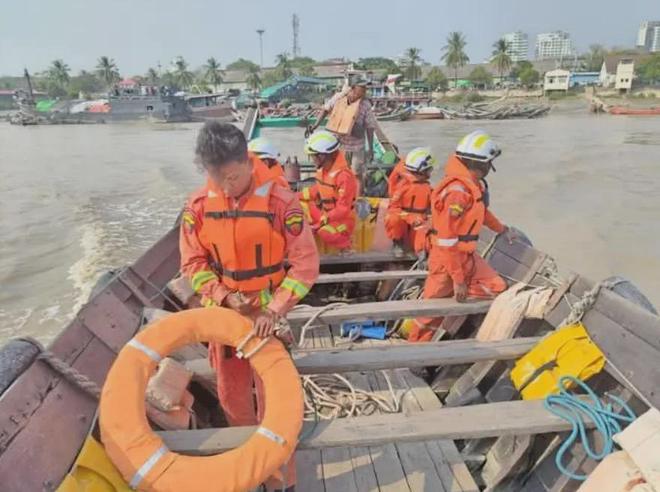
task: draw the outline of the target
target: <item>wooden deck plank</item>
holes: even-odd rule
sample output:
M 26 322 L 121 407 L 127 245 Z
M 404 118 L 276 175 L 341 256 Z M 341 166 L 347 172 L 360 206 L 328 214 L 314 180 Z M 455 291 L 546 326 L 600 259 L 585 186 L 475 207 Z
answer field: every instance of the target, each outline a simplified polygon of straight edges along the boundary
M 468 302 L 460 303 L 451 298 L 440 298 L 442 299 L 388 301 L 364 303 L 342 306 L 321 314 L 318 319 L 320 323 L 331 324 L 339 324 L 345 321 L 390 320 L 418 316 L 454 316 L 478 314 L 482 314 L 487 312 L 492 302 L 491 300 L 472 300 Z M 291 325 L 298 326 L 303 324 L 322 308 L 316 307 L 301 307 L 292 311 L 286 316 Z
M 323 470 L 324 484 L 326 492 L 357 492 L 357 481 L 353 469 L 351 457 L 350 448 L 346 447 L 335 447 L 337 448 L 321 449 L 321 465 Z M 332 333 L 329 327 L 325 326 L 316 329 L 314 334 L 315 344 L 317 347 L 329 349 L 334 345 Z
M 412 491 L 445 492 L 442 481 L 438 474 L 437 468 L 424 443 L 425 442 L 394 442 L 409 486 Z M 389 394 L 389 389 L 385 378 L 386 374 L 398 396 L 403 391 L 402 405 L 404 413 L 411 410 L 406 402 L 410 400 L 412 395 L 407 392 L 405 382 L 392 370 L 373 373 L 376 387 L 385 394 Z
M 397 257 L 390 251 L 386 252 L 379 252 L 357 253 L 350 255 L 321 255 L 321 266 L 326 265 L 353 264 L 376 263 L 388 263 L 392 262 L 403 263 L 413 263 L 418 259 L 413 255 L 409 255 L 402 257 Z
M 471 439 L 509 435 L 560 432 L 570 429 L 570 424 L 545 410 L 542 400 L 527 401 L 509 401 L 427 411 L 412 415 L 390 414 L 320 422 L 311 436 L 300 442 L 299 449 L 313 449 L 333 447 L 378 445 L 390 442 L 396 435 L 396 441 L 407 442 L 432 439 Z M 245 442 L 255 430 L 254 426 L 214 429 L 158 432 L 171 451 L 200 455 L 213 454 L 235 448 Z M 307 424 L 302 427 L 307 431 L 311 425 Z
M 527 353 L 542 338 L 538 337 L 526 337 L 490 342 L 483 342 L 472 339 L 410 344 L 403 343 L 372 345 L 361 344 L 349 347 L 326 349 L 309 348 L 292 351 L 292 358 L 300 374 L 320 374 L 357 371 L 390 369 L 408 367 L 445 366 L 479 362 L 484 361 L 513 360 Z M 210 366 L 206 357 L 185 361 L 185 366 L 200 378 L 214 378 L 214 371 Z M 310 331 L 313 338 L 307 340 L 316 340 L 316 336 L 325 336 L 322 331 L 328 332 L 327 327 L 321 327 Z
M 369 447 L 370 454 L 376 475 L 377 480 L 380 492 L 407 492 L 411 491 L 397 448 L 393 442 L 379 446 L 373 446 Z M 382 391 L 379 387 L 374 372 L 361 373 L 371 391 L 378 396 L 390 399 L 389 391 Z M 360 344 L 366 348 L 375 347 L 387 346 L 391 344 L 391 339 L 382 340 L 363 339 Z
M 449 440 L 425 441 L 427 448 L 435 464 L 444 487 L 449 492 L 465 491 L 470 492 L 478 492 L 478 487 L 463 460 L 453 441 Z M 442 404 L 433 391 L 425 382 L 405 368 L 395 372 L 403 379 L 416 403 L 418 411 L 432 410 L 442 408 Z
M 295 456 L 296 461 L 297 479 L 296 487 L 301 491 L 318 492 L 325 492 L 322 463 L 321 450 L 298 450 Z
M 387 270 L 379 272 L 366 271 L 360 272 L 350 272 L 334 274 L 320 274 L 314 285 L 352 282 L 381 281 L 384 280 L 420 279 L 426 278 L 428 272 L 424 270 Z

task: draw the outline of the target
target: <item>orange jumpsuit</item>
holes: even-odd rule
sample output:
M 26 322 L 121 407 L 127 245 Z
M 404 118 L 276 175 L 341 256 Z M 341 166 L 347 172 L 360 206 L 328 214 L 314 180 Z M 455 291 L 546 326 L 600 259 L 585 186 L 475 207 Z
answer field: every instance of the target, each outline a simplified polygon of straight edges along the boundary
M 309 213 L 312 225 L 315 229 L 318 236 L 325 244 L 340 249 L 347 249 L 351 247 L 352 241 L 352 234 L 355 226 L 354 203 L 357 197 L 358 183 L 356 176 L 347 164 L 344 154 L 340 151 L 336 155 L 335 161 L 329 169 L 319 169 L 316 173 L 316 183 L 300 192 L 301 199 L 307 201 L 309 205 Z
M 429 274 L 425 282 L 423 299 L 448 297 L 453 295 L 454 285 L 464 283 L 468 288 L 468 297 L 492 298 L 506 289 L 507 284 L 488 263 L 475 252 L 480 230 L 483 224 L 498 234 L 504 232 L 505 227 L 488 208 L 487 188 L 476 180 L 464 164 L 454 155 L 449 160 L 445 169 L 445 176 L 432 195 L 432 221 L 433 227 L 429 257 Z M 433 335 L 430 327 L 438 326 L 443 318 L 417 318 L 409 336 L 410 341 L 429 341 Z
M 388 196 L 391 197 L 394 195 L 396 185 L 399 183 L 402 174 L 406 172 L 404 160 L 400 160 L 394 167 L 388 178 Z
M 418 176 L 408 171 L 405 171 L 399 175 L 398 181 L 394 187 L 394 193 L 390 196 L 385 223 L 386 233 L 391 240 L 406 240 L 408 247 L 418 253 L 425 249 L 425 242 L 430 214 L 430 204 L 432 188 L 427 178 Z
M 267 291 L 241 291 L 244 297 L 283 316 L 301 299 L 305 296 L 316 280 L 319 270 L 319 256 L 311 229 L 305 223 L 300 204 L 293 192 L 273 183 L 268 200 L 268 209 L 273 214 L 272 227 L 284 240 L 284 250 L 289 266 L 282 281 Z M 222 305 L 226 296 L 233 291 L 223 283 L 212 263 L 215 256 L 204 243 L 201 233 L 205 219 L 205 207 L 210 197 L 217 197 L 220 192 L 210 182 L 191 196 L 183 213 L 180 234 L 181 271 L 191 282 L 194 291 L 203 296 L 203 305 Z M 235 358 L 233 351 L 216 344 L 210 344 L 209 359 L 217 374 L 217 386 L 220 403 L 230 425 L 256 425 L 263 415 L 263 409 L 260 404 L 263 399 L 263 389 L 259 380 L 255 381 L 248 360 Z M 229 199 L 233 209 L 241 209 L 260 183 L 257 171 L 253 171 L 254 179 L 248 192 L 238 200 Z M 295 465 L 292 458 L 286 468 L 285 480 L 287 487 L 295 484 Z M 280 479 L 271 477 L 267 483 L 270 490 L 283 488 Z M 256 387 L 258 416 L 255 412 L 252 388 L 254 383 Z M 223 252 L 214 252 L 221 257 Z M 255 314 L 262 308 L 257 306 Z

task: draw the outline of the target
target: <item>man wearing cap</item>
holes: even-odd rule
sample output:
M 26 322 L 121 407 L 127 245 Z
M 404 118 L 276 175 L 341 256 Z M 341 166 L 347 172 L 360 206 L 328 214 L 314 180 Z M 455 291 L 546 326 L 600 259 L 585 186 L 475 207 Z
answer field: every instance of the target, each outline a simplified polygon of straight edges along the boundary
M 315 124 L 311 128 L 312 132 L 316 130 L 327 115 L 331 113 L 339 101 L 345 98 L 349 104 L 359 101 L 359 106 L 356 118 L 350 132 L 345 135 L 337 134 L 349 165 L 362 183 L 364 178 L 366 163 L 373 159 L 373 137 L 377 122 L 370 103 L 365 97 L 369 83 L 366 79 L 359 78 L 352 81 L 350 87 L 336 94 L 326 102 Z M 365 153 L 365 135 L 368 149 Z

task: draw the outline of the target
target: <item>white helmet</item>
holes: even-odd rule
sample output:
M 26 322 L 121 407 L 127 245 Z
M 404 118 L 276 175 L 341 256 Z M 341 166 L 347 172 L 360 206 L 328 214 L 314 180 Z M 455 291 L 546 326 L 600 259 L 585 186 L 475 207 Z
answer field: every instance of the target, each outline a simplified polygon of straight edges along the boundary
M 501 150 L 488 134 L 481 130 L 476 130 L 465 136 L 459 143 L 456 149 L 456 156 L 482 162 L 490 162 L 501 154 Z
M 248 150 L 258 155 L 259 157 L 277 160 L 280 154 L 272 143 L 272 142 L 265 138 L 259 137 L 251 140 L 248 144 Z
M 310 135 L 306 141 L 305 146 L 305 152 L 308 154 L 329 154 L 338 150 L 340 144 L 336 136 L 331 132 L 324 130 L 319 130 Z
M 423 172 L 432 168 L 436 163 L 436 159 L 432 156 L 430 148 L 426 147 L 418 147 L 408 153 L 404 166 L 408 170 L 414 172 Z

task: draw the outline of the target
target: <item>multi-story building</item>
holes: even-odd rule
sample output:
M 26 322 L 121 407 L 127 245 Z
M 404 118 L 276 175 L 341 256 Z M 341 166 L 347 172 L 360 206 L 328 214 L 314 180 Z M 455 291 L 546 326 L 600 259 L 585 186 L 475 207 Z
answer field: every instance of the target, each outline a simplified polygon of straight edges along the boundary
M 537 35 L 535 54 L 536 60 L 551 59 L 559 59 L 574 56 L 575 52 L 572 41 L 569 34 L 563 31 L 553 31 L 555 32 L 543 33 Z
M 638 32 L 637 43 L 637 47 L 646 51 L 660 51 L 660 21 L 645 21 L 642 22 Z
M 503 35 L 503 39 L 507 42 L 508 46 L 507 53 L 513 62 L 526 61 L 528 58 L 529 43 L 527 34 L 521 31 L 508 33 Z
M 650 51 L 653 52 L 660 52 L 660 26 L 655 26 L 653 32 L 652 40 L 651 45 Z

